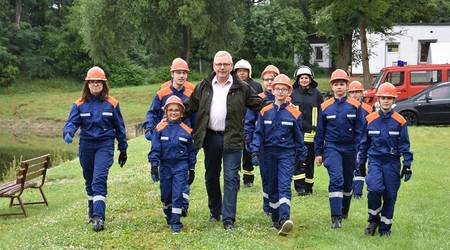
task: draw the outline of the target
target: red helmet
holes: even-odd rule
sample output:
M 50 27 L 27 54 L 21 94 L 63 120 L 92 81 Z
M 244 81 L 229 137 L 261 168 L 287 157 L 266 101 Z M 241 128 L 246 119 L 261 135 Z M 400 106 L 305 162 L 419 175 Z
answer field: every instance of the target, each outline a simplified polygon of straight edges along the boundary
M 187 62 L 181 58 L 175 58 L 172 63 L 170 71 L 172 72 L 178 70 L 188 71 L 189 73 L 189 67 Z
M 336 69 L 331 75 L 329 82 L 331 85 L 333 81 L 338 80 L 344 80 L 348 83 L 350 79 L 349 78 L 347 74 L 344 70 L 340 69 Z
M 398 96 L 396 89 L 394 85 L 388 82 L 384 82 L 386 83 L 381 84 L 378 89 L 376 93 L 376 96 L 379 97 L 379 96 L 392 97 L 397 98 Z
M 167 107 L 171 104 L 176 104 L 180 106 L 181 110 L 182 114 L 183 113 L 185 108 L 183 102 L 178 96 L 172 95 L 167 100 L 164 106 L 164 111 L 167 112 Z
M 349 84 L 349 88 L 348 90 L 349 92 L 356 91 L 364 91 L 364 88 L 361 82 L 357 81 L 353 81 Z
M 287 75 L 283 74 L 278 74 L 274 79 L 272 83 L 272 88 L 274 88 L 274 86 L 279 84 L 282 85 L 286 86 L 290 89 L 292 89 L 292 84 L 290 79 Z
M 275 73 L 273 74 L 276 76 L 280 74 L 280 73 L 279 69 L 276 66 L 272 65 L 268 65 L 263 71 L 261 74 L 261 78 L 263 78 L 264 74 L 268 73 L 269 72 Z
M 88 80 L 98 80 L 107 81 L 107 79 L 104 70 L 97 66 L 95 66 L 89 69 L 85 78 L 86 82 Z

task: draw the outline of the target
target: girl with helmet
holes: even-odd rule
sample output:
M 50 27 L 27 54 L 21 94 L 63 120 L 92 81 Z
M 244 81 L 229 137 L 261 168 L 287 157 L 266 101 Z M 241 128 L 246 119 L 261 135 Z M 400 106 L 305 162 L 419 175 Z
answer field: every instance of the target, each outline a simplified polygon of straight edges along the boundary
M 65 142 L 71 144 L 76 131 L 81 127 L 79 146 L 79 159 L 82 166 L 88 200 L 88 208 L 89 224 L 93 224 L 94 231 L 100 231 L 104 229 L 105 214 L 106 206 L 107 184 L 109 169 L 113 163 L 114 149 L 114 139 L 117 139 L 120 153 L 118 162 L 121 167 L 126 163 L 127 157 L 127 145 L 125 125 L 120 110 L 118 101 L 109 95 L 109 89 L 104 71 L 100 67 L 94 66 L 87 73 L 82 91 L 81 96 L 72 106 L 69 116 L 63 130 L 63 137 Z
M 305 162 L 296 162 L 294 177 L 293 175 L 295 189 L 299 195 L 303 196 L 312 194 L 314 181 L 314 160 L 315 156 L 314 151 L 314 139 L 318 118 L 318 110 L 323 100 L 322 94 L 317 88 L 318 84 L 314 79 L 314 73 L 308 66 L 300 66 L 295 73 L 296 80 L 293 86 L 293 91 L 291 97 L 291 103 L 295 105 L 302 113 L 302 126 L 304 133 L 304 141 L 305 145 L 308 149 L 308 154 Z
M 268 65 L 261 74 L 261 77 L 263 81 L 264 89 L 262 93 L 258 94 L 264 101 L 269 102 L 273 102 L 275 98 L 272 92 L 272 87 L 271 85 L 275 77 L 280 74 L 279 70 L 276 66 L 272 65 Z M 247 109 L 245 117 L 244 126 L 244 138 L 245 146 L 248 150 L 252 140 L 255 129 L 256 122 L 258 118 L 258 112 Z M 268 191 L 268 177 L 266 173 L 266 168 L 262 165 L 260 165 L 260 173 L 262 182 L 263 200 L 263 209 L 264 213 L 268 216 L 270 215 L 270 211 Z M 263 154 L 260 150 L 259 154 Z
M 352 194 L 352 185 L 354 170 L 356 166 L 356 156 L 357 146 L 360 140 L 363 119 L 359 102 L 352 98 L 346 96 L 349 80 L 347 73 L 344 70 L 338 69 L 332 73 L 330 82 L 334 97 L 322 103 L 319 112 L 318 124 L 314 141 L 315 153 L 316 157 L 315 160 L 318 167 L 323 163 L 328 172 L 329 178 L 329 198 L 331 213 L 332 229 L 341 228 L 342 219 L 346 219 L 348 216 Z
M 261 157 L 261 162 L 267 170 L 269 203 L 271 211 L 272 223 L 273 227 L 279 230 L 278 235 L 285 236 L 293 229 L 293 223 L 290 219 L 291 193 L 291 181 L 293 173 L 295 161 L 304 161 L 307 153 L 307 150 L 303 143 L 302 118 L 301 112 L 286 100 L 292 91 L 292 85 L 288 76 L 281 74 L 276 76 L 272 84 L 272 89 L 275 99 L 273 103 L 263 108 L 259 115 L 256 129 L 250 149 L 254 165 L 260 165 L 259 157 Z M 264 154 L 259 154 L 260 149 L 263 149 Z
M 380 110 L 367 116 L 363 129 L 362 138 L 359 148 L 358 159 L 359 169 L 362 176 L 366 175 L 365 161 L 369 157 L 368 166 L 368 171 L 366 179 L 368 192 L 368 220 L 369 224 L 365 230 L 365 235 L 374 235 L 377 229 L 381 236 L 390 236 L 394 209 L 398 190 L 400 186 L 400 180 L 404 177 L 405 182 L 409 180 L 412 175 L 411 164 L 413 160 L 413 155 L 410 149 L 410 143 L 408 133 L 406 120 L 398 113 L 393 111 L 392 107 L 397 97 L 397 93 L 395 88 L 391 83 L 385 82 L 378 89 L 376 94 L 380 106 Z M 400 157 L 403 157 L 403 166 L 401 169 Z
M 349 91 L 348 89 L 349 96 L 360 102 L 361 110 L 363 114 L 363 117 L 365 117 L 373 111 L 373 107 L 372 106 L 368 104 L 363 102 L 363 98 L 364 96 L 363 94 L 364 88 L 361 82 L 357 81 L 352 81 L 349 85 Z M 353 182 L 353 197 L 356 199 L 361 199 L 363 191 L 364 183 L 364 178 L 360 173 L 358 168 L 355 169 L 355 170 Z
M 183 190 L 186 185 L 190 185 L 194 181 L 197 150 L 193 144 L 192 133 L 192 129 L 182 122 L 181 118 L 185 108 L 182 101 L 179 97 L 173 95 L 168 98 L 164 107 L 164 112 L 167 118 L 161 121 L 157 126 L 152 136 L 152 146 L 148 156 L 151 167 L 151 178 L 155 181 L 160 180 L 161 201 L 164 205 L 163 210 L 166 216 L 166 221 L 170 226 L 173 234 L 178 234 L 181 230 L 183 226 L 180 220 L 182 214 L 183 198 Z

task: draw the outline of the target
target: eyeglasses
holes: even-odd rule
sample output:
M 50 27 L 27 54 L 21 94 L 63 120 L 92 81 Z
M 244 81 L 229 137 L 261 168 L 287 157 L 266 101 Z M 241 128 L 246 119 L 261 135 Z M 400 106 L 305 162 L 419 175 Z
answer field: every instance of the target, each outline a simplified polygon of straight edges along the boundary
M 274 79 L 275 78 L 264 78 L 263 81 L 272 82 Z
M 181 112 L 181 110 L 179 109 L 167 109 L 167 112 Z
M 220 68 L 225 67 L 223 68 L 228 67 L 232 65 L 229 63 L 214 63 L 215 66 Z
M 91 81 L 87 84 L 92 85 L 101 85 L 104 83 L 101 81 Z
M 289 90 L 290 89 L 284 88 L 275 88 L 274 91 L 283 93 L 287 93 Z

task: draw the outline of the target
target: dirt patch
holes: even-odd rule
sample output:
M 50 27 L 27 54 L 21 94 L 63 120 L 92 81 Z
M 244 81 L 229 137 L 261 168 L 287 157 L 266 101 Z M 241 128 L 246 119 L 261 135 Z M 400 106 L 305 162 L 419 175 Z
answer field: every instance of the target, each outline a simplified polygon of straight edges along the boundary
M 10 119 L 0 118 L 0 130 L 10 132 L 14 134 L 30 134 L 47 137 L 52 137 L 61 135 L 63 126 L 64 126 L 64 121 L 60 121 L 39 119 L 39 121 L 28 119 L 22 118 Z

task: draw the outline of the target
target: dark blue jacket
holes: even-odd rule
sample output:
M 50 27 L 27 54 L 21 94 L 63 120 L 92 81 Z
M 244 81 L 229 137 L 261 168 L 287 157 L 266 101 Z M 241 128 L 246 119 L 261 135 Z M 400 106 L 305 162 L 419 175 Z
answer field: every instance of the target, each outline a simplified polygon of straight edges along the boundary
M 367 156 L 380 156 L 396 158 L 398 159 L 403 155 L 403 165 L 410 166 L 413 159 L 413 155 L 410 151 L 410 143 L 407 128 L 406 120 L 401 115 L 396 112 L 390 111 L 386 113 L 380 111 L 372 113 L 366 117 L 366 122 L 363 127 L 362 139 L 359 145 L 358 162 L 360 164 L 365 164 Z
M 250 143 L 252 140 L 253 134 L 255 130 L 255 125 L 258 118 L 258 112 L 251 110 L 252 109 L 247 109 L 244 120 L 244 139 L 246 143 Z M 266 91 L 263 92 L 258 94 L 264 101 L 273 102 L 275 98 L 274 95 L 270 92 L 266 90 Z
M 148 159 L 152 167 L 175 164 L 181 161 L 187 161 L 189 169 L 194 170 L 196 162 L 197 150 L 193 142 L 192 129 L 182 122 L 177 121 L 173 122 L 164 120 L 159 123 L 152 135 L 152 147 L 150 152 L 148 155 Z
M 117 100 L 110 96 L 106 101 L 102 101 L 95 97 L 86 102 L 80 98 L 73 104 L 68 118 L 63 130 L 63 136 L 67 133 L 73 136 L 79 127 L 81 126 L 80 139 L 94 142 L 104 140 L 117 138 L 118 142 L 118 149 L 125 152 L 128 146 L 126 139 L 126 130 L 122 115 L 120 111 L 119 104 Z
M 261 147 L 274 147 L 295 150 L 297 161 L 303 161 L 306 159 L 307 149 L 304 144 L 303 140 L 302 121 L 301 112 L 294 106 L 287 102 L 279 106 L 273 103 L 267 106 L 262 109 L 259 114 L 256 128 L 250 148 L 251 153 L 256 153 L 260 151 Z
M 363 116 L 359 102 L 352 98 L 345 96 L 341 99 L 331 98 L 320 105 L 322 106 L 319 110 L 318 125 L 316 130 L 316 134 L 314 138 L 314 143 L 315 155 L 318 156 L 322 155 L 324 151 L 324 144 L 338 145 L 344 150 L 357 151 L 357 146 L 360 141 L 360 139 L 363 123 Z

